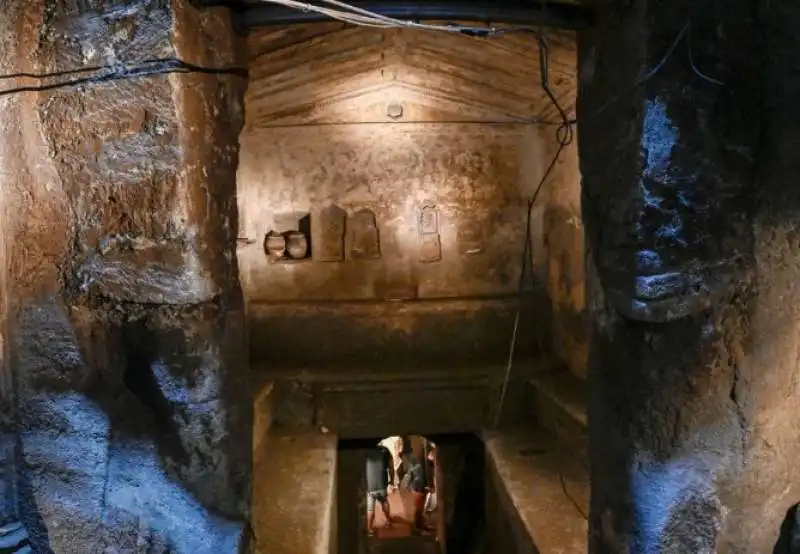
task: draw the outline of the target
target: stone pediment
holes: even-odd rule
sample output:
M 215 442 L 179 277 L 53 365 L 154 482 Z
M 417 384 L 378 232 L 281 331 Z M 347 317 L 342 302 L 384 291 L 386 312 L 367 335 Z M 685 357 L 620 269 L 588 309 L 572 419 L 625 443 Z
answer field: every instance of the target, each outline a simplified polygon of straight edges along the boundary
M 532 36 L 515 36 L 485 40 L 450 34 L 391 29 L 335 28 L 328 25 L 316 32 L 310 29 L 293 34 L 256 31 L 250 39 L 251 57 L 251 79 L 248 91 L 247 127 L 256 127 L 313 124 L 451 121 L 509 122 L 552 117 L 552 107 L 539 82 L 538 46 Z M 575 77 L 575 45 L 573 36 L 561 34 L 550 41 L 551 87 L 567 109 L 574 105 Z M 390 105 L 401 106 L 403 115 L 391 114 Z

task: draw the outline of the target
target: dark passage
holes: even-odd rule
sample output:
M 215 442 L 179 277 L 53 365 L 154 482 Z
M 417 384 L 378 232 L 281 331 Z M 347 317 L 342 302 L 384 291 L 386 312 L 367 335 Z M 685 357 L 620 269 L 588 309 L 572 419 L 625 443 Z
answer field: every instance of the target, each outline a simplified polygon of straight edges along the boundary
M 411 435 L 402 436 L 402 446 L 395 452 L 395 437 L 343 440 L 339 444 L 337 492 L 338 490 L 338 529 L 339 551 L 362 554 L 439 554 L 443 552 L 458 554 L 477 554 L 484 551 L 480 547 L 484 524 L 484 498 L 483 443 L 472 434 L 426 436 L 421 443 L 416 440 L 422 438 Z M 391 527 L 383 529 L 383 513 L 379 502 L 374 506 L 376 533 L 370 537 L 367 532 L 367 484 L 365 472 L 368 453 L 373 452 L 382 440 L 399 465 L 395 472 L 397 485 L 387 497 L 392 523 Z M 424 480 L 430 491 L 436 492 L 434 502 L 427 494 L 422 516 L 426 530 L 420 533 L 413 524 L 415 511 L 415 492 L 420 487 L 414 482 Z M 415 459 L 436 459 L 416 467 L 423 467 L 424 476 L 418 478 L 414 469 Z

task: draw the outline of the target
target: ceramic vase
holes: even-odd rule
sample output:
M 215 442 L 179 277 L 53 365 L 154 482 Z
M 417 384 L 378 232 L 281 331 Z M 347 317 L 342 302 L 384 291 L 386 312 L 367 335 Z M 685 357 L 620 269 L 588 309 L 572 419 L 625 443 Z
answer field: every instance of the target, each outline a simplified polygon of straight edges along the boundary
M 278 260 L 284 257 L 286 249 L 286 239 L 281 235 L 273 232 L 267 235 L 265 239 L 265 249 L 268 255 L 274 260 Z
M 301 232 L 289 232 L 286 237 L 286 250 L 292 259 L 302 259 L 306 257 L 308 253 L 308 241 L 306 235 Z

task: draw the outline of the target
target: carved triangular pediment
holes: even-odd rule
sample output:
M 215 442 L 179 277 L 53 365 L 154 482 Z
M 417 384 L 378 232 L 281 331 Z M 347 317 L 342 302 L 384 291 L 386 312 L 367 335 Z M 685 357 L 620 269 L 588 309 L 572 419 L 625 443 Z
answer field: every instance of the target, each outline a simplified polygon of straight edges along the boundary
M 291 105 L 275 106 L 273 111 L 262 109 L 249 114 L 248 126 L 259 127 L 310 124 L 341 123 L 364 123 L 401 121 L 409 122 L 484 121 L 518 122 L 525 120 L 525 114 L 506 109 L 488 102 L 461 97 L 441 91 L 395 82 L 348 92 L 320 101 L 298 103 Z M 392 117 L 390 108 L 394 104 L 402 107 L 401 118 Z
M 257 31 L 251 39 L 251 51 L 257 52 L 251 63 L 251 80 L 248 89 L 246 114 L 248 127 L 334 123 L 449 121 L 522 121 L 552 114 L 551 104 L 539 82 L 538 45 L 533 37 L 519 36 L 481 41 L 458 35 L 392 29 L 388 30 L 355 28 L 326 29 L 325 33 L 298 33 L 292 43 L 292 36 L 271 30 L 265 39 Z M 551 88 L 566 108 L 573 104 L 576 77 L 574 37 L 561 34 L 551 42 Z M 390 115 L 389 104 L 401 106 L 402 116 Z M 275 41 L 276 47 L 270 50 L 270 40 Z

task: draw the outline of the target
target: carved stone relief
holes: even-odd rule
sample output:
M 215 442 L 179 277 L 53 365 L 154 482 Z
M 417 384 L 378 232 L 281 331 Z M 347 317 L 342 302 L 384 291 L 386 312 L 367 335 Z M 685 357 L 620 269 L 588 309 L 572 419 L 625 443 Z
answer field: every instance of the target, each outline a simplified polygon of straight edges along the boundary
M 439 232 L 439 216 L 438 209 L 433 205 L 426 205 L 421 208 L 419 220 L 420 248 L 420 261 L 427 263 L 441 261 L 441 244 Z
M 345 247 L 344 243 L 345 239 L 347 213 L 341 208 L 335 205 L 331 205 L 320 211 L 318 251 L 315 254 L 315 258 L 320 261 L 331 262 L 344 260 Z
M 381 257 L 380 249 L 379 232 L 375 214 L 370 210 L 365 208 L 358 211 L 351 215 L 348 225 L 350 236 L 350 257 L 355 260 L 366 259 L 376 259 Z
M 441 252 L 441 242 L 438 234 L 433 234 L 431 235 L 424 235 L 422 238 L 420 250 L 420 261 L 427 263 L 441 261 L 442 257 Z

